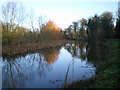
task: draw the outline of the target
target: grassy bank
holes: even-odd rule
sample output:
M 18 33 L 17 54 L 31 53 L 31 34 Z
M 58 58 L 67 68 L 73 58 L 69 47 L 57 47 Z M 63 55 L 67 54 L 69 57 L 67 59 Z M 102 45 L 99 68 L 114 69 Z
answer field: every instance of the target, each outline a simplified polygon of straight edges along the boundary
M 64 44 L 73 42 L 75 41 L 67 40 L 58 40 L 54 41 L 45 42 L 39 43 L 41 42 L 37 43 L 26 43 L 20 44 L 16 45 L 18 44 L 13 45 L 15 44 L 7 45 L 2 46 L 2 55 L 4 56 L 8 56 L 22 54 L 35 51 L 42 49 L 48 48 L 52 48 L 62 46 Z
M 89 79 L 85 80 L 78 81 L 73 83 L 67 86 L 70 88 L 115 88 L 113 87 L 117 88 L 120 87 L 119 79 L 120 79 L 119 73 L 120 71 L 119 67 L 120 63 L 119 59 L 120 57 L 119 55 L 120 51 L 120 40 L 109 40 L 105 42 L 109 45 L 109 46 L 111 50 L 111 52 L 107 59 L 105 63 L 104 62 L 101 66 L 100 65 L 97 69 L 96 75 L 93 77 Z

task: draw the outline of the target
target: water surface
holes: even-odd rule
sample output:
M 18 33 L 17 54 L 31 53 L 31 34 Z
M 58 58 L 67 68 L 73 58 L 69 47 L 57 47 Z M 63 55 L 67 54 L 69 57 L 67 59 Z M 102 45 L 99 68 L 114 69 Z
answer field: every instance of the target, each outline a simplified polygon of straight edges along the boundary
M 96 69 L 92 63 L 88 62 L 88 60 L 86 56 L 86 49 L 87 43 L 83 42 L 79 43 L 75 42 L 77 43 L 67 44 L 62 46 L 62 47 L 47 49 L 41 50 L 37 52 L 24 55 L 20 56 L 12 57 L 11 58 L 5 57 L 2 58 L 3 62 L 2 63 L 2 78 L 3 88 L 58 88 L 62 87 L 67 84 L 74 82 L 74 81 L 87 79 L 95 75 L 95 73 Z

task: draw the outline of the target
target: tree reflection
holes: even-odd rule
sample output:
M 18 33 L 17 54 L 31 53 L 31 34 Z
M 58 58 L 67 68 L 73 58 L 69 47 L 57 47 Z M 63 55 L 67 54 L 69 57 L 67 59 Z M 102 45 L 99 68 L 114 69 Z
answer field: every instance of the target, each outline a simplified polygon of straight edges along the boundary
M 87 42 L 79 42 L 80 54 L 80 56 L 81 60 L 85 60 L 86 58 L 86 52 Z
M 74 81 L 74 64 L 75 62 L 73 58 L 69 63 L 65 76 L 64 83 L 64 87 L 67 88 L 68 84 L 68 80 L 70 68 L 72 67 L 72 78 L 73 80 L 71 81 Z
M 76 58 L 80 58 L 81 60 L 85 60 L 86 58 L 86 50 L 87 42 L 75 42 L 71 44 L 67 44 L 63 47 L 65 47 L 65 49 L 67 49 L 70 54 L 71 52 L 72 57 Z
M 18 81 L 18 78 L 15 77 L 22 77 L 23 79 L 27 79 L 27 77 L 25 77 L 21 70 L 22 69 L 17 61 L 11 59 L 7 60 L 2 59 L 4 60 L 3 63 L 5 63 L 5 64 L 2 69 L 2 72 L 3 76 L 2 74 L 3 87 L 8 87 L 9 88 L 14 87 L 15 88 L 19 82 L 19 85 L 25 86 L 24 85 L 23 83 Z
M 106 59 L 108 56 L 110 52 L 109 45 L 105 42 L 107 41 L 96 41 L 92 42 L 89 42 L 87 46 L 87 57 L 89 62 L 91 62 L 96 66 L 100 66 L 101 64 L 105 64 L 103 63 L 107 60 Z
M 82 60 L 86 60 L 86 59 L 93 64 L 97 66 L 100 66 L 100 64 L 104 64 L 103 63 L 106 59 L 110 52 L 109 45 L 105 42 L 107 41 L 99 41 L 87 42 L 79 41 L 81 42 L 77 41 L 79 42 L 75 42 L 71 44 L 67 44 L 63 47 L 65 47 L 65 49 L 67 49 L 70 54 L 71 52 L 72 57 L 76 58 L 80 58 Z
M 35 79 L 37 75 L 38 78 L 42 78 L 46 76 L 46 73 L 52 69 L 51 65 L 47 63 L 43 55 L 39 53 L 34 53 L 36 54 L 29 54 L 24 57 L 19 57 L 14 59 L 10 58 L 9 59 L 3 58 L 3 69 L 2 67 L 3 74 L 2 72 L 3 76 L 3 80 L 2 78 L 3 83 L 3 87 L 13 88 L 20 87 L 25 87 L 25 85 L 29 83 L 26 82 L 30 82 Z
M 39 53 L 28 54 L 21 56 L 5 57 L 1 58 L 3 59 L 3 69 L 2 67 L 3 74 L 2 72 L 3 76 L 3 87 L 9 87 L 7 88 L 15 87 L 13 88 L 18 87 L 25 87 L 25 84 L 27 84 L 27 80 L 29 82 L 35 79 L 36 77 L 36 76 L 40 78 L 44 78 L 45 77 L 47 72 L 49 72 L 52 68 L 53 67 L 49 64 L 55 63 L 56 59 L 57 60 L 59 53 L 60 48 L 55 48 L 53 49 L 48 49 L 39 51 Z
M 54 62 L 59 59 L 58 58 L 60 48 L 53 48 L 55 49 L 51 48 L 51 49 L 47 49 L 43 51 L 41 51 L 41 55 L 42 53 L 43 55 L 44 56 L 46 61 L 50 64 L 56 63 Z

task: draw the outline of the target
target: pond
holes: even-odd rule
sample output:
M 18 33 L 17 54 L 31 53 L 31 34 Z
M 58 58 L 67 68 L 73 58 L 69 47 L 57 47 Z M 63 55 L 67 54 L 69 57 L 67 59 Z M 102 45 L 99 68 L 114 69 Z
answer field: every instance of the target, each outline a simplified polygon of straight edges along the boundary
M 31 53 L 24 55 L 12 57 L 2 57 L 2 87 L 5 88 L 60 88 L 64 86 L 65 85 L 69 84 L 78 80 L 82 80 L 87 79 L 95 75 L 96 69 L 94 65 L 90 62 L 88 62 L 87 55 L 87 49 L 86 51 L 87 43 L 85 42 L 75 42 L 75 43 L 68 44 L 70 43 L 64 45 L 61 47 L 53 48 L 49 49 L 45 49 L 38 51 L 34 53 Z

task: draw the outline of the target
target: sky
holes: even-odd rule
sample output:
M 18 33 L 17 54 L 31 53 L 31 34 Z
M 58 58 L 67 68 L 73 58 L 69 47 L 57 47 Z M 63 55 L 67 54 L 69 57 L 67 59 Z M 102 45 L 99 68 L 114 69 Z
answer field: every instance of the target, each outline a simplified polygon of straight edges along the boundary
M 73 21 L 75 21 L 79 20 L 83 18 L 87 18 L 86 19 L 91 17 L 95 15 L 96 14 L 101 15 L 103 12 L 108 11 L 112 12 L 114 16 L 116 14 L 118 6 L 118 1 L 120 0 L 23 0 L 25 1 L 21 0 L 10 0 L 8 1 L 13 1 L 22 2 L 25 7 L 27 12 L 32 12 L 34 17 L 34 26 L 37 27 L 38 27 L 38 25 L 37 20 L 40 15 L 43 15 L 46 19 L 46 20 L 50 19 L 54 21 L 57 25 L 63 29 L 68 27 Z M 7 0 L 2 0 L 2 2 L 4 2 Z

